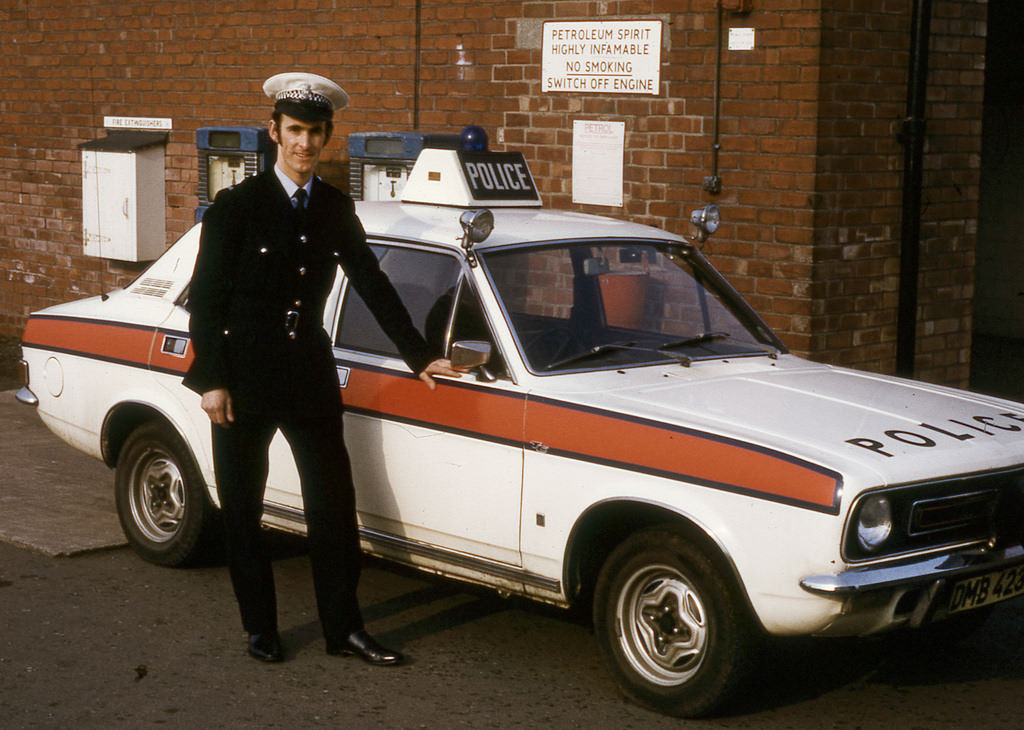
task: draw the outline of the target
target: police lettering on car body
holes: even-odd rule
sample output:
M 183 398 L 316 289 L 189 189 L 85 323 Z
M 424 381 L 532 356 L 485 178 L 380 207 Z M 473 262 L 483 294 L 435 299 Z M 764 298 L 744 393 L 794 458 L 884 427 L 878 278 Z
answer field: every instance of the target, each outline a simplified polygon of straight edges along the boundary
M 902 428 L 889 429 L 883 432 L 885 440 L 869 437 L 860 437 L 847 439 L 847 443 L 863 448 L 885 457 L 897 456 L 890 450 L 904 446 L 929 448 L 946 446 L 953 442 L 964 442 L 980 437 L 1003 437 L 1008 433 L 1024 433 L 1024 415 L 1011 412 L 1002 412 L 995 416 L 989 415 L 975 415 L 962 419 L 950 418 L 938 425 L 922 422 L 913 430 Z

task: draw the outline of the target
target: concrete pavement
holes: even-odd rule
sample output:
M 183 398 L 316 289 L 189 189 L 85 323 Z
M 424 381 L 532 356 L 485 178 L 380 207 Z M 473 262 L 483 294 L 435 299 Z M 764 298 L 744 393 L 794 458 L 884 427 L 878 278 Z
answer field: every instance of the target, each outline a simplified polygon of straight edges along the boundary
M 14 397 L 14 390 L 0 392 L 0 541 L 34 549 L 50 556 L 67 556 L 126 544 L 116 513 L 113 489 L 113 471 L 100 462 L 80 453 L 51 433 L 41 421 L 34 408 L 19 404 Z

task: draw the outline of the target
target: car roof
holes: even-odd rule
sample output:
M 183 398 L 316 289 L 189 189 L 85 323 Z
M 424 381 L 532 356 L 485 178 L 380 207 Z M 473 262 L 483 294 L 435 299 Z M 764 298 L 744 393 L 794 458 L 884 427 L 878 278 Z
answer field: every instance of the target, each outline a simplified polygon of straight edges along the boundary
M 524 243 L 603 238 L 684 242 L 683 238 L 652 227 L 611 218 L 575 212 L 544 209 L 478 206 L 488 208 L 494 215 L 494 229 L 488 238 L 474 247 L 479 252 L 497 247 Z M 358 215 L 368 236 L 374 238 L 410 240 L 442 246 L 454 250 L 460 249 L 463 232 L 458 219 L 466 208 L 414 203 L 367 201 L 356 203 Z

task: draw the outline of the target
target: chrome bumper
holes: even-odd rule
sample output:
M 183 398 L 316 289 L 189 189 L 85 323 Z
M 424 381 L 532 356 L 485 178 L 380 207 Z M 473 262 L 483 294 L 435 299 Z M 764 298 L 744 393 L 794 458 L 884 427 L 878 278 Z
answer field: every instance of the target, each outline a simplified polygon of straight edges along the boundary
M 24 405 L 33 406 L 38 406 L 39 402 L 38 398 L 34 394 L 27 386 L 23 386 L 15 395 L 16 400 Z
M 1024 563 L 1024 547 L 1018 545 L 1002 550 L 976 550 L 926 557 L 901 563 L 854 568 L 835 574 L 807 576 L 800 581 L 801 588 L 811 593 L 839 598 L 884 589 L 917 587 L 940 580 L 946 580 L 970 574 L 996 570 Z

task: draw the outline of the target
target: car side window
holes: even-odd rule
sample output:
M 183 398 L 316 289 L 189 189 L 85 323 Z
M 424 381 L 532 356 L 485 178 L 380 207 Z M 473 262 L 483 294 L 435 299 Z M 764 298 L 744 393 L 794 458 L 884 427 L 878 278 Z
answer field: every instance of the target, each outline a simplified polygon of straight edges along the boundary
M 453 257 L 426 251 L 389 246 L 372 246 L 382 270 L 389 278 L 409 312 L 414 324 L 422 335 L 427 336 L 427 317 L 435 303 L 457 283 L 460 267 L 458 261 Z M 399 357 L 398 350 L 380 327 L 365 303 L 353 287 L 347 286 L 345 292 L 335 346 L 394 357 Z
M 486 367 L 488 371 L 499 378 L 509 378 L 508 371 L 503 358 L 497 346 L 478 296 L 463 277 L 457 286 L 447 291 L 435 303 L 428 314 L 426 322 L 425 338 L 434 350 L 450 357 L 451 343 L 463 340 L 485 341 L 491 344 L 491 357 Z
M 448 356 L 451 342 L 458 340 L 485 340 L 492 344 L 492 357 L 488 369 L 499 377 L 507 377 L 507 369 L 496 347 L 479 299 L 465 281 L 460 279 L 461 266 L 455 257 L 422 250 L 392 246 L 376 245 L 371 248 L 377 256 L 382 270 L 389 278 L 409 312 L 414 324 L 434 352 Z M 363 300 L 353 287 L 346 287 L 334 346 L 386 356 L 399 357 L 399 352 L 380 327 Z

